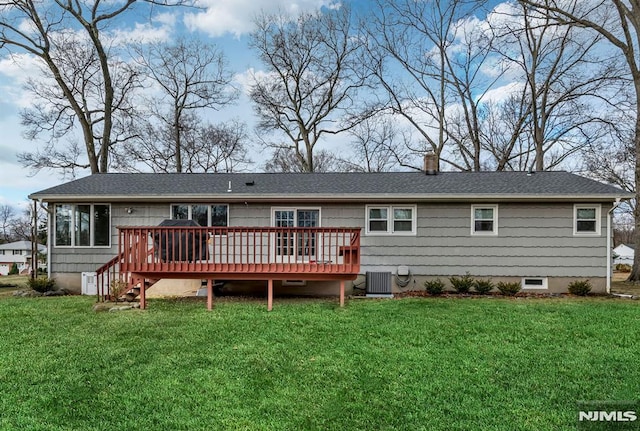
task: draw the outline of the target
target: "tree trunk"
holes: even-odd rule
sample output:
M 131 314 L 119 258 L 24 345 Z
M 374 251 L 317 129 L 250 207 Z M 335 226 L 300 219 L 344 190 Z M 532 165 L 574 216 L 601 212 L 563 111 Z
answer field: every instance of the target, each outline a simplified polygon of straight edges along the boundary
M 635 195 L 636 205 L 634 206 L 635 238 L 635 250 L 633 267 L 627 281 L 636 282 L 640 282 L 640 235 L 637 233 L 640 232 L 640 205 L 637 204 L 640 202 L 640 118 L 640 71 L 634 70 L 632 65 L 632 72 L 634 76 L 634 80 L 636 95 L 636 116 L 634 138 L 634 147 L 636 155 L 635 164 Z
M 640 205 L 636 204 L 634 210 L 635 232 L 635 248 L 633 268 L 627 280 L 627 281 L 636 282 L 640 282 L 640 234 L 637 233 L 640 232 Z M 636 97 L 637 101 L 635 130 L 634 137 L 634 143 L 636 155 L 640 155 L 640 84 L 639 80 L 636 80 Z M 636 157 L 635 174 L 635 197 L 636 203 L 640 202 L 640 173 L 640 157 Z
M 173 128 L 174 126 L 175 140 L 175 150 L 176 172 L 181 174 L 183 169 L 182 162 L 181 134 L 180 123 L 180 116 L 179 111 L 176 106 L 174 109 L 174 123 Z

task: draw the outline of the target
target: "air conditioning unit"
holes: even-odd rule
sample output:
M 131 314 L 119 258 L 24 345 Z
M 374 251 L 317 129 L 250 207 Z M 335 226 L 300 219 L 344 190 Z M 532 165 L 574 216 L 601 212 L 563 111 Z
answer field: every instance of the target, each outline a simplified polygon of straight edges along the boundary
M 84 295 L 97 295 L 97 277 L 96 272 L 81 272 L 81 293 Z
M 391 298 L 393 297 L 392 290 L 392 272 L 366 272 L 366 297 Z

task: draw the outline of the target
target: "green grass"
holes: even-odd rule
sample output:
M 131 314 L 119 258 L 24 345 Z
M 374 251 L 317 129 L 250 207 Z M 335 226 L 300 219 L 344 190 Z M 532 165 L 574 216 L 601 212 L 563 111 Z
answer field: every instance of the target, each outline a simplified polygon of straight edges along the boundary
M 25 275 L 9 275 L 5 276 L 0 276 L 0 297 L 5 296 L 11 295 L 12 292 L 19 289 L 23 289 L 28 287 L 28 282 L 29 276 Z
M 208 313 L 203 302 L 150 300 L 149 310 L 114 313 L 92 313 L 92 297 L 25 298 L 0 299 L 0 429 L 5 430 L 353 430 L 553 430 L 576 429 L 578 400 L 636 400 L 640 391 L 640 315 L 637 302 L 607 299 L 452 299 L 352 300 L 341 310 L 334 300 L 276 300 L 274 312 L 268 313 L 264 301 L 222 300 Z

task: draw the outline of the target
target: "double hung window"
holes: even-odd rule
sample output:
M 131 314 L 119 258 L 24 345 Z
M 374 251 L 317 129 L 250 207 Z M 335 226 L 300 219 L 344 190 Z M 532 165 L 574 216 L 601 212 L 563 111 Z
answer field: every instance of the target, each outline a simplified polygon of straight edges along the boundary
M 368 205 L 366 208 L 366 233 L 369 235 L 416 235 L 416 206 L 388 206 Z

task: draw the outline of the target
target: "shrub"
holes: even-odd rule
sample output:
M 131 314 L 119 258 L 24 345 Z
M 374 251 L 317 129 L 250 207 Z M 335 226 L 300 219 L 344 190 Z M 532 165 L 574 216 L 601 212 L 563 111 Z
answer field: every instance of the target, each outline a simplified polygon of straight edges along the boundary
M 112 299 L 116 301 L 125 293 L 128 288 L 128 283 L 122 280 L 116 280 L 118 279 L 111 281 L 110 290 L 110 295 Z
M 8 273 L 8 275 L 17 275 L 19 274 L 19 270 L 17 264 L 15 263 L 14 262 L 10 269 Z
M 521 284 L 518 282 L 498 282 L 496 287 L 503 295 L 512 296 L 518 293 L 521 289 Z
M 55 290 L 55 280 L 51 278 L 42 277 L 40 278 L 29 278 L 28 282 L 28 286 L 32 289 L 38 292 L 43 293 L 50 291 Z
M 453 276 L 448 278 L 456 292 L 461 293 L 468 293 L 474 284 L 474 280 L 467 271 L 467 273 L 464 276 L 460 277 Z
M 631 266 L 632 265 L 619 263 L 615 265 L 615 270 L 621 272 L 631 272 L 632 268 Z
M 445 285 L 443 281 L 438 278 L 439 279 L 425 281 L 424 284 L 426 291 L 431 295 L 438 295 L 442 294 L 445 288 Z
M 493 282 L 489 279 L 485 280 L 479 279 L 480 280 L 476 280 L 474 284 L 474 288 L 478 293 L 482 294 L 486 294 L 490 292 L 494 287 L 494 286 Z
M 577 280 L 569 283 L 568 288 L 569 293 L 580 296 L 586 296 L 590 292 L 592 288 L 591 283 L 587 280 Z

